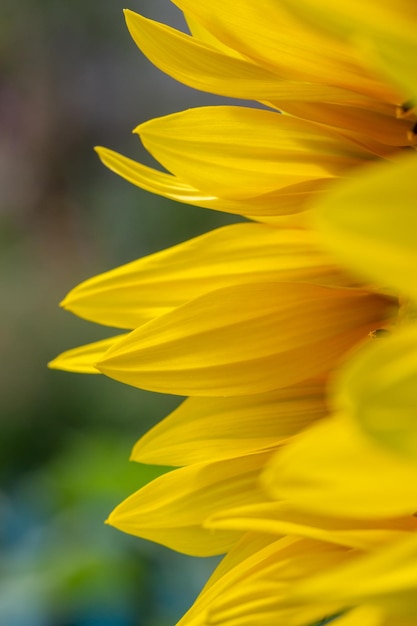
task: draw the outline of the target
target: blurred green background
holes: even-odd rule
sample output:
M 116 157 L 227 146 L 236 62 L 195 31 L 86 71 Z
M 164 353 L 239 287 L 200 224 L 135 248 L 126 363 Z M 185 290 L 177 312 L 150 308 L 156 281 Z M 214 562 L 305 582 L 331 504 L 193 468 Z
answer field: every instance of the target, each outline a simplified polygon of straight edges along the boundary
M 177 405 L 180 399 L 142 392 L 98 376 L 85 376 L 46 370 L 46 362 L 62 351 L 106 336 L 109 331 L 71 316 L 56 306 L 68 290 L 85 278 L 231 221 L 221 214 L 176 204 L 154 197 L 117 178 L 100 164 L 92 148 L 97 144 L 108 146 L 136 158 L 148 160 L 130 131 L 143 120 L 216 100 L 179 85 L 152 66 L 135 47 L 124 24 L 121 0 L 82 1 L 78 0 L 0 0 L 0 151 L 1 323 L 0 346 L 2 365 L 0 384 L 1 409 L 0 576 L 0 626 L 167 626 L 174 623 L 191 603 L 213 567 L 213 561 L 182 556 L 161 547 L 121 533 L 102 523 L 114 506 L 157 474 L 158 469 L 127 462 L 136 439 Z M 184 28 L 180 13 L 166 0 L 130 0 L 127 7 L 150 17 Z

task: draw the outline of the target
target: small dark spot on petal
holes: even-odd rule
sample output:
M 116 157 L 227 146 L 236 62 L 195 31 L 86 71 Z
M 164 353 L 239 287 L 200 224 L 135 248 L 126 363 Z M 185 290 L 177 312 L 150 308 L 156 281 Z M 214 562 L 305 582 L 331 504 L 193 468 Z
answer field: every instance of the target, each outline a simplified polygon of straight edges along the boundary
M 390 334 L 390 332 L 389 330 L 384 328 L 382 328 L 373 330 L 369 333 L 369 337 L 371 337 L 373 339 L 379 339 Z

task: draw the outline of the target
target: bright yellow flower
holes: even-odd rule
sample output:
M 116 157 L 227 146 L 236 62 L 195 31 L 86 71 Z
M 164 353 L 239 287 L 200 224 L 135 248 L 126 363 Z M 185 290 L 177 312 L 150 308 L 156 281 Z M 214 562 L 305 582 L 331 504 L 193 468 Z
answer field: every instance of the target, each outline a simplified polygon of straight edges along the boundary
M 417 12 L 412 0 L 355 0 L 334 7 L 328 0 L 242 0 L 238 6 L 230 0 L 174 0 L 187 19 L 192 35 L 186 35 L 127 10 L 127 25 L 137 45 L 160 69 L 191 87 L 226 96 L 259 101 L 264 108 L 233 106 L 203 107 L 145 122 L 134 131 L 166 171 L 155 170 L 102 147 L 98 155 L 110 169 L 142 188 L 185 203 L 241 215 L 256 222 L 228 226 L 88 280 L 71 291 L 61 305 L 86 319 L 130 332 L 63 353 L 50 367 L 106 375 L 136 387 L 191 397 L 136 444 L 132 460 L 178 467 L 143 488 L 116 508 L 107 521 L 121 529 L 193 555 L 227 554 L 191 609 L 180 622 L 181 626 L 271 626 L 303 626 L 338 613 L 340 626 L 412 626 L 417 624 L 417 421 L 417 329 L 417 220 L 414 201 L 417 77 Z

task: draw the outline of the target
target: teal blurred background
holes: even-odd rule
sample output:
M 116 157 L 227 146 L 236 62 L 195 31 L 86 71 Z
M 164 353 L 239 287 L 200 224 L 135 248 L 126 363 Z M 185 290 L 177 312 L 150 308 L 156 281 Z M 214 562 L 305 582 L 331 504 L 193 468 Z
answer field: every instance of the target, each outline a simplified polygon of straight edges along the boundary
M 114 506 L 162 470 L 128 462 L 129 452 L 139 436 L 176 406 L 180 399 L 142 392 L 98 376 L 85 376 L 46 370 L 46 363 L 59 352 L 106 336 L 109 331 L 76 318 L 58 308 L 58 302 L 76 284 L 90 276 L 231 221 L 221 214 L 175 204 L 147 194 L 114 176 L 100 164 L 92 148 L 99 143 L 150 163 L 130 131 L 144 119 L 215 101 L 213 97 L 182 87 L 152 67 L 135 47 L 124 24 L 121 0 L 82 1 L 78 0 L 0 0 L 0 115 L 1 323 L 0 346 L 2 365 L 0 384 L 1 409 L 0 576 L 0 626 L 167 626 L 174 623 L 191 603 L 213 566 L 213 561 L 181 556 L 161 547 L 121 533 L 102 523 Z M 184 29 L 180 13 L 166 0 L 130 0 L 127 7 Z

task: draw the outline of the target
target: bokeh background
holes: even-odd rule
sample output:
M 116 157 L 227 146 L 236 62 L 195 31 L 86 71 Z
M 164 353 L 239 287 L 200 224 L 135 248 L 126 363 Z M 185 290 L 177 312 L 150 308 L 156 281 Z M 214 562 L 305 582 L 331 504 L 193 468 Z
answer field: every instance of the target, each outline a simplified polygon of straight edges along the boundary
M 131 130 L 144 120 L 201 104 L 214 103 L 215 98 L 181 86 L 162 74 L 144 58 L 128 35 L 122 12 L 123 6 L 184 29 L 180 12 L 167 0 L 19 0 L 0 0 L 0 232 L 1 242 L 0 353 L 2 362 L 0 384 L 1 422 L 0 452 L 0 626 L 172 626 L 194 599 L 215 563 L 176 554 L 164 548 L 121 533 L 103 523 L 111 508 L 162 470 L 128 462 L 130 451 L 138 437 L 179 403 L 179 398 L 160 396 L 130 388 L 100 376 L 85 376 L 46 370 L 46 362 L 63 350 L 108 336 L 108 330 L 80 320 L 59 309 L 57 304 L 71 287 L 90 276 L 231 221 L 221 214 L 176 204 L 145 193 L 112 174 L 100 164 L 92 148 L 99 143 L 150 163 Z

